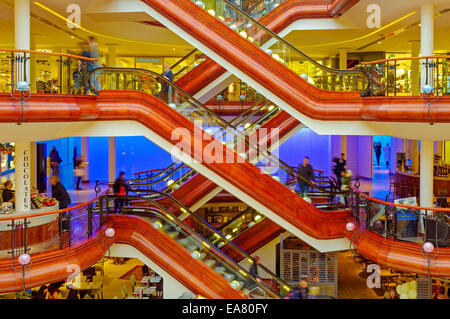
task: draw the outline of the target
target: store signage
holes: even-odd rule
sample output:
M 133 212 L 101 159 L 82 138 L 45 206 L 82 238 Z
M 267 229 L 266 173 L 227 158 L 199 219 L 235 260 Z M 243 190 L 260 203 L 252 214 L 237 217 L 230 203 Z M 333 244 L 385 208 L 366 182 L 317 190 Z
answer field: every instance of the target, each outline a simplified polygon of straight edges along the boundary
M 137 58 L 137 62 L 142 63 L 161 63 L 161 58 Z
M 23 178 L 23 191 L 24 195 L 23 200 L 23 208 L 26 210 L 30 209 L 30 184 L 29 186 L 30 180 L 30 160 L 29 151 L 30 150 L 26 149 L 23 152 L 23 172 L 22 170 Z

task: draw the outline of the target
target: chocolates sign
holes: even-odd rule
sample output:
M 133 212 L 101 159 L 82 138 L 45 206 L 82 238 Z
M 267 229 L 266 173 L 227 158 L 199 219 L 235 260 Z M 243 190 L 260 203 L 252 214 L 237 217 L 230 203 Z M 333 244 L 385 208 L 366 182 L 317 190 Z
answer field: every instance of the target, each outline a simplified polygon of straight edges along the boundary
M 31 208 L 30 205 L 30 162 L 29 149 L 25 149 L 23 152 L 23 165 L 22 169 L 23 193 L 24 193 L 23 200 L 23 206 L 24 210 L 27 210 Z

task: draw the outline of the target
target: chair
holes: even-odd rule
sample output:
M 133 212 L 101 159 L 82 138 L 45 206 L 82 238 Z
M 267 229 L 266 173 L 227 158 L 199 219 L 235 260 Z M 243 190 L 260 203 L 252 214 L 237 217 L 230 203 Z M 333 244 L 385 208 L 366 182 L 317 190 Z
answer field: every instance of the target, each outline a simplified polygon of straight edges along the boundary
M 125 285 L 122 285 L 121 290 L 122 295 L 122 299 L 127 299 L 128 296 L 127 289 Z
M 134 289 L 136 285 L 136 278 L 134 274 L 133 273 L 130 277 L 130 280 L 132 284 L 132 288 Z

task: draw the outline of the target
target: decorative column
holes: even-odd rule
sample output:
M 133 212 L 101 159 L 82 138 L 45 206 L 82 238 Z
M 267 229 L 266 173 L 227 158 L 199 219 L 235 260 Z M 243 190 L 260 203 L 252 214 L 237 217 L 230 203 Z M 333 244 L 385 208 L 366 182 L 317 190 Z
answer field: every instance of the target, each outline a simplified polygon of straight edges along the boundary
M 81 155 L 83 156 L 85 161 L 89 163 L 90 162 L 89 157 L 89 142 L 88 137 L 81 137 Z M 84 168 L 85 172 L 85 175 L 83 180 L 81 181 L 84 182 L 88 183 L 90 179 L 89 176 L 89 164 Z
M 107 44 L 108 52 L 107 62 L 107 66 L 112 67 L 116 67 L 117 65 L 116 61 L 117 59 L 117 44 Z
M 425 207 L 433 207 L 433 167 L 434 149 L 434 145 L 433 141 L 426 140 L 422 140 L 420 150 L 420 206 Z
M 16 142 L 15 145 L 15 184 L 15 201 L 16 211 L 20 212 L 27 211 L 31 209 L 30 197 L 31 193 L 30 177 L 31 173 L 31 165 L 30 146 L 30 142 Z
M 14 0 L 14 33 L 15 49 L 26 50 L 30 50 L 30 0 Z M 20 81 L 25 81 L 30 83 L 30 70 L 29 63 L 27 63 L 27 67 L 25 71 L 25 76 L 22 74 L 16 74 L 16 84 Z M 26 56 L 30 56 L 27 53 Z M 21 56 L 24 54 L 20 54 Z
M 339 69 L 347 69 L 347 59 L 348 61 L 347 54 L 347 49 L 339 49 L 339 54 L 340 58 L 339 63 Z
M 108 148 L 108 159 L 109 171 L 108 169 L 109 174 L 108 178 L 109 182 L 114 182 L 116 178 L 116 137 L 109 137 L 108 140 L 109 147 Z
M 421 6 L 421 56 L 434 56 L 434 4 L 425 4 Z M 424 65 L 422 64 L 421 73 L 421 88 L 427 83 L 433 86 L 433 79 L 432 72 L 428 72 L 428 77 L 427 79 L 426 69 Z M 426 62 L 423 59 L 422 63 Z

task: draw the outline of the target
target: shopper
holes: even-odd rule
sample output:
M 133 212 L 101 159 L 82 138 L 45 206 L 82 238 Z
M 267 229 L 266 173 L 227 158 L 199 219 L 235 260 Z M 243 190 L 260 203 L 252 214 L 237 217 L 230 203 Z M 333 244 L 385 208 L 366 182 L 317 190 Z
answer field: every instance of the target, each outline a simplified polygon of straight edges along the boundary
M 445 288 L 446 287 L 443 286 L 439 287 L 439 294 L 437 295 L 437 299 L 449 299 L 449 298 L 445 293 Z
M 161 85 L 161 96 L 164 100 L 166 102 L 169 104 L 171 103 L 172 87 L 165 81 L 163 81 Z M 172 82 L 173 80 L 173 74 L 168 63 L 166 61 L 163 65 L 164 71 L 161 75 L 167 79 Z
M 390 159 L 391 155 L 391 149 L 389 145 L 390 144 L 385 144 L 387 145 L 383 148 L 385 161 L 386 163 L 386 167 L 389 168 Z
M 119 176 L 116 180 L 113 186 L 113 189 L 114 195 L 124 196 L 128 193 L 129 188 L 125 180 L 125 172 L 121 171 L 123 172 L 120 172 Z M 114 200 L 115 204 L 115 211 L 121 210 L 119 209 L 124 206 L 124 198 L 117 198 Z
M 377 166 L 380 166 L 381 147 L 381 143 L 380 142 L 376 142 L 374 145 L 374 148 L 377 162 Z
M 303 179 L 299 177 L 298 182 L 300 190 L 300 195 L 304 198 L 306 198 L 308 194 L 309 189 L 309 185 L 314 175 L 312 166 L 309 163 L 309 157 L 305 156 L 304 159 L 303 163 L 299 166 L 298 171 L 299 175 L 304 178 Z
M 53 146 L 51 150 L 49 155 L 50 159 L 50 165 L 52 170 L 52 174 L 54 175 L 58 175 L 59 171 L 58 165 L 62 162 L 62 160 L 55 146 Z
M 46 297 L 47 291 L 48 293 L 48 289 L 47 285 L 44 285 L 40 287 L 36 294 L 33 298 L 34 299 L 45 299 Z
M 299 282 L 299 286 L 296 286 L 289 294 L 289 299 L 309 299 L 309 294 L 308 283 L 306 278 L 301 278 L 303 279 Z
M 14 203 L 15 198 L 14 193 L 14 191 L 12 191 L 12 187 L 13 185 L 11 181 L 9 180 L 4 183 L 4 188 L 2 192 L 2 197 L 3 203 L 7 202 Z
M 384 295 L 384 299 L 400 299 L 398 294 L 397 293 L 395 288 L 393 287 L 391 287 Z
M 348 198 L 351 182 L 352 171 L 350 170 L 346 170 L 342 172 L 341 182 L 342 181 L 341 185 L 341 189 L 340 190 L 344 193 L 340 195 L 340 203 L 341 205 L 345 205 L 345 207 L 348 207 Z
M 258 270 L 258 264 L 260 263 L 260 259 L 259 256 L 255 256 L 253 259 L 253 262 L 250 268 L 249 272 L 251 276 L 255 278 L 258 282 L 261 282 L 261 278 L 260 278 Z
M 98 66 L 98 60 L 100 57 L 100 55 L 98 49 L 98 45 L 95 38 L 93 36 L 89 36 L 87 46 L 88 44 L 88 57 L 92 59 L 97 59 L 97 60 L 89 61 L 88 64 L 87 71 L 88 75 L 94 70 L 99 67 Z M 93 79 L 91 83 L 95 90 L 98 91 L 100 90 L 99 82 L 98 79 L 94 78 Z
M 55 176 L 52 176 L 50 180 L 52 187 L 52 197 L 59 201 L 59 209 L 66 209 L 71 202 L 71 199 L 65 188 L 60 181 L 59 177 Z
M 82 190 L 82 187 L 81 189 L 80 184 L 82 180 L 82 178 L 84 178 L 86 174 L 86 168 L 88 164 L 84 159 L 84 157 L 82 156 L 78 156 L 76 159 L 75 164 L 74 175 L 77 179 L 76 190 Z
M 341 153 L 340 158 L 334 158 L 333 160 L 335 163 L 335 167 L 334 165 L 333 171 L 336 176 L 338 184 L 338 188 L 341 189 L 341 185 L 342 173 L 346 171 L 346 163 L 345 154 L 343 153 Z
M 60 291 L 60 287 L 61 287 L 63 282 L 57 282 L 55 283 L 51 283 L 48 287 L 48 288 L 45 299 L 62 299 L 62 296 Z

